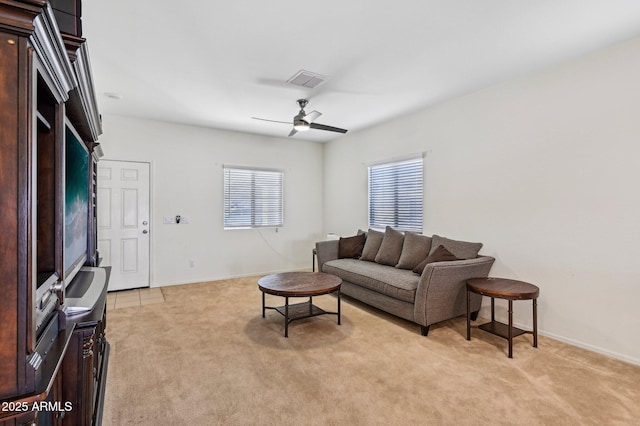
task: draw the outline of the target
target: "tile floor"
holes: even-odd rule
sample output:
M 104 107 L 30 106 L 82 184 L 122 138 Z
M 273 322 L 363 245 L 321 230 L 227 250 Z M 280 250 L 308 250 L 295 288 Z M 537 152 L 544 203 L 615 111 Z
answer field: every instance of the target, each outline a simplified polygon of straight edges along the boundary
M 139 306 L 150 304 L 161 303 L 165 302 L 161 288 L 144 288 L 140 289 L 126 290 L 108 293 L 107 298 L 107 309 L 115 309 Z

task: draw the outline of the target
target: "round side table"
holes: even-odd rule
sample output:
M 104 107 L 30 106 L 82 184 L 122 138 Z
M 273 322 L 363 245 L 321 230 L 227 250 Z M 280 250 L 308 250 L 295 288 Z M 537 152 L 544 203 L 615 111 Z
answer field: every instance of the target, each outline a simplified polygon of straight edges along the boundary
M 535 285 L 520 281 L 502 278 L 474 278 L 467 281 L 467 340 L 470 340 L 471 327 L 470 320 L 470 294 L 471 292 L 486 296 L 491 297 L 491 321 L 478 326 L 478 328 L 508 340 L 508 357 L 512 358 L 512 352 L 513 338 L 526 333 L 533 334 L 533 347 L 537 347 L 537 298 L 539 295 L 539 288 Z M 528 331 L 517 328 L 513 326 L 513 300 L 533 300 L 533 331 Z M 495 320 L 495 298 L 504 299 L 508 300 L 508 325 Z

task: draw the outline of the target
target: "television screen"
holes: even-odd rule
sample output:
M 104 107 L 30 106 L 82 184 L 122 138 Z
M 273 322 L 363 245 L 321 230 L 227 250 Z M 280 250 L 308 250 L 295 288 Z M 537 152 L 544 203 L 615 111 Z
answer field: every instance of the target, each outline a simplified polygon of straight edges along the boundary
M 68 286 L 70 281 L 84 263 L 86 259 L 88 242 L 89 187 L 89 154 L 84 144 L 71 126 L 67 124 L 65 134 L 65 199 L 64 260 L 65 282 Z

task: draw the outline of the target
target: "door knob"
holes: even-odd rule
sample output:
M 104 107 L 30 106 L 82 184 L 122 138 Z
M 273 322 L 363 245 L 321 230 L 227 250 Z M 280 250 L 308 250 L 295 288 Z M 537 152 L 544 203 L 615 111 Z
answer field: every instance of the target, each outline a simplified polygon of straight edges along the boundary
M 148 224 L 148 221 L 144 220 L 146 221 L 142 221 L 144 222 L 141 224 L 146 225 Z
M 144 233 L 142 234 L 147 234 L 149 231 L 145 229 L 146 230 L 141 231 Z

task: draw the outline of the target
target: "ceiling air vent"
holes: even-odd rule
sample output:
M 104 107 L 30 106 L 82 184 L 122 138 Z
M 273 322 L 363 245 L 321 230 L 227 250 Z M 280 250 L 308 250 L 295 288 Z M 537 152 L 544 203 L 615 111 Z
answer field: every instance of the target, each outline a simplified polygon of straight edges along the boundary
M 287 81 L 288 83 L 299 86 L 309 88 L 315 88 L 326 81 L 328 77 L 315 73 L 309 72 L 310 71 L 301 70 L 289 79 Z

